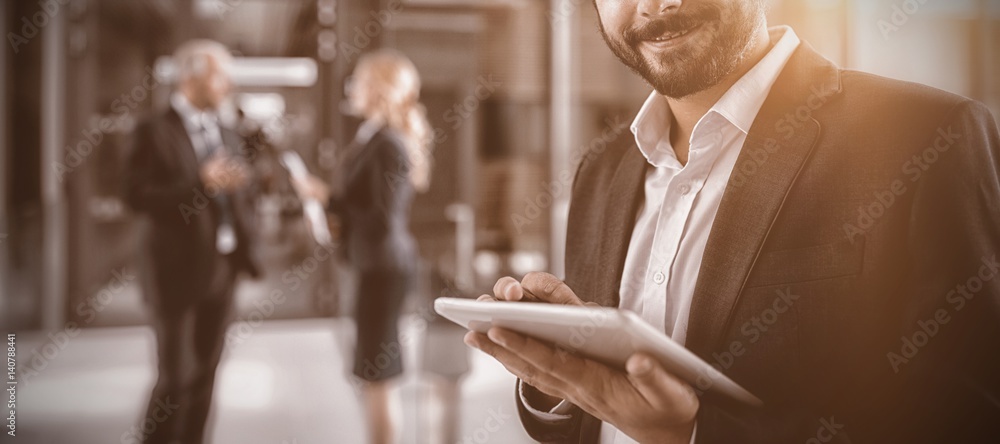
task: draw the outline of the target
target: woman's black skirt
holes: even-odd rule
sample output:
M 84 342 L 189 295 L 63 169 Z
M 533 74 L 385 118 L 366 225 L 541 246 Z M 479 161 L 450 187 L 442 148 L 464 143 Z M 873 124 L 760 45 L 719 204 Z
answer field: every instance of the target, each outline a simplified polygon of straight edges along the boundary
M 357 345 L 355 350 L 354 373 L 357 377 L 371 382 L 386 380 L 402 373 L 402 349 L 397 325 L 405 298 L 413 281 L 412 274 L 406 271 L 386 270 L 360 271 L 356 299 L 356 313 Z

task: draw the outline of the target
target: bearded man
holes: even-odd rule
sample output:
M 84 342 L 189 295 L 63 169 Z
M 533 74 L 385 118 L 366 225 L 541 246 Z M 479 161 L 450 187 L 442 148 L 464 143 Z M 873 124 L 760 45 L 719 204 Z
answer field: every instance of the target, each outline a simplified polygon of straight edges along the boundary
M 488 299 L 580 305 L 591 303 L 631 310 L 762 399 L 762 409 L 736 405 L 710 395 L 711 376 L 692 385 L 678 379 L 647 354 L 633 354 L 623 370 L 565 352 L 502 328 L 467 335 L 465 342 L 492 355 L 517 377 L 518 411 L 526 431 L 538 441 L 586 443 L 827 443 L 1000 442 L 1000 266 L 996 257 L 1000 242 L 1000 138 L 995 120 L 983 104 L 924 86 L 838 68 L 815 52 L 788 27 L 767 28 L 763 0 L 595 0 L 603 37 L 616 56 L 654 88 L 632 123 L 631 137 L 580 164 L 573 187 L 568 227 L 565 281 L 543 272 L 499 279 Z

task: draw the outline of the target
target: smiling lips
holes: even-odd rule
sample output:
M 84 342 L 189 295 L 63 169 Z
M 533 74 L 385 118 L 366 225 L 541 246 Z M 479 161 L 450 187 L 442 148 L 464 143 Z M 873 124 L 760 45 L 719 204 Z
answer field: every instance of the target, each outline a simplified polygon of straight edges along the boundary
M 670 34 L 663 35 L 648 40 L 648 41 L 656 43 L 668 42 L 684 36 L 690 33 L 699 27 L 697 25 L 686 30 Z

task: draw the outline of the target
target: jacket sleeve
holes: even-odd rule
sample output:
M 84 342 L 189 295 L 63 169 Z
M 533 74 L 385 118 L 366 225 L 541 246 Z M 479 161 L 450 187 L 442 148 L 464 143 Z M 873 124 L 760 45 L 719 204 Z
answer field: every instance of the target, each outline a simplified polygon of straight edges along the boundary
M 917 352 L 892 366 L 890 359 L 881 362 L 890 374 L 889 379 L 876 379 L 853 395 L 859 415 L 852 417 L 806 414 L 793 406 L 754 412 L 740 412 L 711 403 L 703 404 L 698 416 L 698 442 L 802 442 L 802 431 L 820 432 L 825 422 L 839 428 L 832 442 L 994 442 L 1000 435 L 1000 427 L 994 419 L 1000 414 L 1000 333 L 1000 273 L 997 255 L 1000 248 L 1000 139 L 995 121 L 983 104 L 967 101 L 958 105 L 933 134 L 942 136 L 927 143 L 940 153 L 936 161 L 920 171 L 912 170 L 912 198 L 907 235 L 908 251 L 898 256 L 907 260 L 908 270 L 893 301 L 899 309 L 898 343 L 922 330 L 931 337 Z
M 203 188 L 199 180 L 192 181 L 173 175 L 157 174 L 166 162 L 163 157 L 163 148 L 153 140 L 151 123 L 147 121 L 137 127 L 132 139 L 132 145 L 128 156 L 125 177 L 125 201 L 135 212 L 144 212 L 156 215 L 182 215 L 182 204 L 191 204 L 197 190 Z
M 522 389 L 526 392 L 532 392 L 538 390 L 517 378 L 515 386 L 515 400 L 519 417 L 525 430 L 532 439 L 544 443 L 574 443 L 578 441 L 578 435 L 581 429 L 581 421 L 585 413 L 578 408 L 574 408 L 568 419 L 557 421 L 544 421 L 527 409 L 522 398 L 520 391 Z
M 984 105 L 970 100 L 957 105 L 950 118 L 935 130 L 939 136 L 928 148 L 932 147 L 941 154 L 920 176 L 911 175 L 915 187 L 908 240 L 911 270 L 899 298 L 906 300 L 902 337 L 910 337 L 931 319 L 939 325 L 929 342 L 905 363 L 896 362 L 897 373 L 905 383 L 901 392 L 906 396 L 897 415 L 907 422 L 899 428 L 908 432 L 900 437 L 909 441 L 934 439 L 940 442 L 980 442 L 988 435 L 993 443 L 1000 438 L 1000 427 L 994 420 L 1000 413 L 1000 325 L 1000 273 L 997 257 L 1000 249 L 1000 138 L 995 120 Z

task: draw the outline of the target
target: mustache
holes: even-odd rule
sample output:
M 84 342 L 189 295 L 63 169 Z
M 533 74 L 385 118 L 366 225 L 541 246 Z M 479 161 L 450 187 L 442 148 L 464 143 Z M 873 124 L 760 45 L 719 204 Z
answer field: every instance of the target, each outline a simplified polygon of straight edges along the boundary
M 700 6 L 681 13 L 677 13 L 625 29 L 622 34 L 624 41 L 633 46 L 643 41 L 650 40 L 665 34 L 671 34 L 687 30 L 704 23 L 719 20 L 722 12 L 714 5 L 698 5 Z

